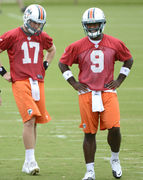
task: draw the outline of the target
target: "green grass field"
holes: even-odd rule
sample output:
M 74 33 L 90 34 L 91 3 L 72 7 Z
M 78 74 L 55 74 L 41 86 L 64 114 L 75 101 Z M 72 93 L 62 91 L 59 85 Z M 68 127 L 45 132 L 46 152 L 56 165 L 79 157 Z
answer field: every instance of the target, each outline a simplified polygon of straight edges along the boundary
M 108 1 L 103 0 L 91 1 L 87 3 L 80 0 L 78 5 L 74 5 L 71 0 L 66 0 L 65 4 L 58 1 L 52 4 L 51 0 L 49 4 L 44 3 L 48 18 L 47 23 L 44 29 L 51 36 L 54 38 L 54 42 L 57 48 L 57 53 L 52 63 L 46 73 L 45 83 L 46 101 L 47 109 L 52 118 L 51 122 L 45 125 L 38 125 L 38 132 L 36 154 L 36 158 L 41 169 L 40 175 L 35 177 L 29 176 L 22 173 L 21 170 L 24 160 L 24 147 L 22 141 L 22 131 L 23 125 L 12 94 L 11 85 L 0 77 L 0 88 L 2 91 L 2 105 L 0 108 L 0 180 L 81 180 L 86 170 L 85 168 L 82 147 L 82 143 L 83 135 L 82 130 L 78 128 L 80 121 L 77 92 L 74 91 L 63 78 L 57 65 L 59 59 L 67 45 L 83 37 L 84 33 L 81 24 L 81 18 L 84 11 L 90 7 L 96 6 L 102 9 L 105 13 L 107 21 L 105 32 L 122 40 L 131 51 L 134 59 L 134 64 L 130 75 L 118 90 L 118 95 L 121 113 L 121 122 L 122 142 L 120 156 L 123 172 L 122 180 L 143 180 L 143 121 L 143 71 L 142 51 L 143 34 L 143 4 L 141 0 L 135 1 L 128 0 L 124 1 Z M 106 139 L 107 131 L 99 131 L 97 135 L 97 150 L 95 162 L 96 180 L 113 180 L 109 163 L 110 151 Z M 0 22 L 1 22 L 0 33 L 1 34 L 11 29 L 22 25 L 22 15 L 16 4 L 5 4 L 1 7 Z M 1 54 L 0 59 L 5 67 L 9 70 L 8 58 L 6 52 Z M 115 74 L 116 78 L 122 64 L 117 62 Z M 77 66 L 73 66 L 72 70 L 76 77 L 78 72 Z

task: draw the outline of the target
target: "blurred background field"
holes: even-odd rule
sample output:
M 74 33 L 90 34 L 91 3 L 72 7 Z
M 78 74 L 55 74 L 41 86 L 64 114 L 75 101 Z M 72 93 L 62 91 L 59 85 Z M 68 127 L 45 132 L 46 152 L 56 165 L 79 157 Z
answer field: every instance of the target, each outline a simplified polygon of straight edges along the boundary
M 124 41 L 127 46 L 130 50 L 134 59 L 134 64 L 131 72 L 126 80 L 118 90 L 118 95 L 121 113 L 121 121 L 122 143 L 121 147 L 120 158 L 123 170 L 123 175 L 122 180 L 139 180 L 143 179 L 143 126 L 143 57 L 142 53 L 143 45 L 143 0 L 80 0 L 76 1 L 72 0 L 38 0 L 40 1 L 24 0 L 26 6 L 32 3 L 38 3 L 44 6 L 47 12 L 47 23 L 44 29 L 54 40 L 57 50 L 56 56 L 46 73 L 45 83 L 46 103 L 47 109 L 52 117 L 52 121 L 45 125 L 39 125 L 36 152 L 37 160 L 41 169 L 40 175 L 35 177 L 25 175 L 21 171 L 22 165 L 24 161 L 24 149 L 22 141 L 22 130 L 23 126 L 12 94 L 11 85 L 0 77 L 0 88 L 2 91 L 2 105 L 0 108 L 0 180 L 78 180 L 82 179 L 86 170 L 85 168 L 82 150 L 82 143 L 83 135 L 82 130 L 78 128 L 80 121 L 77 92 L 74 91 L 63 78 L 57 65 L 59 59 L 64 51 L 65 47 L 71 43 L 85 36 L 81 24 L 81 18 L 84 11 L 89 8 L 95 6 L 101 8 L 104 12 L 106 16 L 107 22 L 104 33 L 114 36 Z M 109 161 L 110 155 L 110 151 L 106 141 L 107 131 L 101 132 L 99 131 L 97 135 L 97 150 L 95 162 L 96 180 L 110 180 L 114 179 L 112 176 Z M 2 12 L 0 15 L 0 34 L 23 24 L 22 17 L 23 16 L 16 2 L 11 0 L 3 0 L 0 9 Z M 5 67 L 9 70 L 8 58 L 6 52 L 1 54 L 0 59 Z M 116 78 L 122 64 L 117 62 L 116 64 L 115 77 Z M 76 78 L 77 77 L 78 69 L 76 65 L 71 68 Z

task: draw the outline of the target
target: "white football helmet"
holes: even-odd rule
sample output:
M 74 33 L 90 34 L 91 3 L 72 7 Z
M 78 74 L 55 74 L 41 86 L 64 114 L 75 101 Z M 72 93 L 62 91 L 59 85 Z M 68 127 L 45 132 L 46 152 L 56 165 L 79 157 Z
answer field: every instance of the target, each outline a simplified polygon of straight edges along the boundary
M 82 22 L 83 28 L 87 36 L 88 34 L 89 38 L 95 38 L 101 34 L 104 30 L 105 25 L 106 21 L 105 16 L 102 10 L 98 8 L 91 8 L 87 10 L 86 10 L 83 15 L 82 18 Z M 99 28 L 89 28 L 88 29 L 87 24 L 92 24 L 94 23 L 100 23 L 100 24 Z
M 37 4 L 33 4 L 29 6 L 28 6 L 25 11 L 23 17 L 24 25 L 27 29 L 29 32 L 30 33 L 33 35 L 37 35 L 41 33 L 46 22 L 46 13 L 45 9 L 41 6 Z M 31 27 L 30 23 L 32 20 L 33 22 L 41 24 L 40 26 L 40 30 L 39 28 L 38 30 Z

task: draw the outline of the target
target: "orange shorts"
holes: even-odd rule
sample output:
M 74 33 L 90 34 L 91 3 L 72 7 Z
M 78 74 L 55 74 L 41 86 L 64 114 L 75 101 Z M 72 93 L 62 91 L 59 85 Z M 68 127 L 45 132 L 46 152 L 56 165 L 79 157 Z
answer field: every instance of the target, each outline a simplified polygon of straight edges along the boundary
M 99 121 L 100 119 L 100 130 L 111 129 L 109 128 L 116 127 L 120 127 L 120 116 L 119 105 L 116 93 L 106 92 L 102 92 L 102 98 L 104 109 L 104 111 L 102 112 L 92 112 L 92 93 L 90 92 L 88 93 L 87 93 L 79 95 L 79 104 L 81 117 L 81 121 L 80 128 L 83 128 L 83 131 L 86 133 L 90 133 L 94 134 L 97 132 L 98 128 Z
M 13 96 L 14 94 L 15 100 L 17 105 L 21 116 L 23 120 L 23 122 L 25 122 L 29 120 L 34 116 L 35 116 L 35 123 L 46 123 L 50 121 L 51 119 L 51 118 L 46 109 L 45 102 L 44 84 L 44 82 L 38 82 L 40 91 L 40 99 L 39 101 L 35 101 L 32 97 L 31 88 L 31 86 L 28 78 L 27 80 L 17 81 L 13 83 L 12 84 Z

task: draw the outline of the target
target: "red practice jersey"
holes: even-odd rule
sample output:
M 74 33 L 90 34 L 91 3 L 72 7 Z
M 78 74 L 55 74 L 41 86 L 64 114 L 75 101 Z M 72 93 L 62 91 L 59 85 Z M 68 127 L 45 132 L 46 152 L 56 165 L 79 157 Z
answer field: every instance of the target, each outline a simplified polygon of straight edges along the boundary
M 4 51 L 5 50 L 7 50 L 9 58 L 10 64 L 10 71 L 13 83 L 14 82 L 18 80 L 22 80 L 26 79 L 30 77 L 34 80 L 44 81 L 45 71 L 43 65 L 43 56 L 44 58 L 43 49 L 48 50 L 53 45 L 53 41 L 52 39 L 47 33 L 43 32 L 38 36 L 27 36 L 20 27 L 17 28 L 9 31 L 0 36 L 0 49 Z
M 89 40 L 87 36 L 73 43 L 66 48 L 65 51 L 60 60 L 60 62 L 69 66 L 72 66 L 72 64 L 78 64 L 79 66 L 79 77 L 78 75 L 79 82 L 86 84 L 92 90 L 108 90 L 103 86 L 113 80 L 114 69 L 114 65 L 115 61 L 119 60 L 120 61 L 124 61 L 128 60 L 132 57 L 129 51 L 123 42 L 111 36 L 104 34 L 104 35 L 101 41 L 99 42 L 98 47 Z

